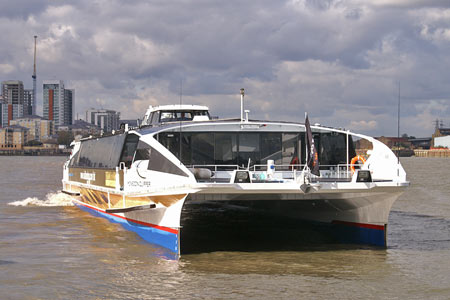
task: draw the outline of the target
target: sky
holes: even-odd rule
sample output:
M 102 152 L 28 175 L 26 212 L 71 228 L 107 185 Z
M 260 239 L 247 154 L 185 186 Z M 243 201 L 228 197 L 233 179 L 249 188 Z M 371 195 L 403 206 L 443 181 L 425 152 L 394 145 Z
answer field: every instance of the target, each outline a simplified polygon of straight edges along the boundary
M 170 104 L 199 104 L 209 106 L 212 115 L 223 117 L 240 117 L 240 88 L 245 88 L 245 108 L 250 110 L 250 118 L 303 122 L 307 111 L 311 122 L 376 136 L 397 136 L 398 98 L 401 102 L 401 133 L 419 137 L 429 137 L 434 131 L 433 120 L 442 119 L 445 126 L 450 127 L 450 0 L 291 0 L 287 1 L 265 0 L 256 1 L 172 0 L 70 0 L 66 1 L 34 0 L 1 0 L 0 7 L 0 80 L 22 80 L 26 88 L 32 88 L 34 34 L 38 36 L 37 52 L 38 114 L 42 114 L 42 80 L 63 79 L 66 87 L 75 89 L 76 115 L 81 119 L 88 108 L 104 108 L 119 111 L 122 119 L 142 118 L 148 105 Z

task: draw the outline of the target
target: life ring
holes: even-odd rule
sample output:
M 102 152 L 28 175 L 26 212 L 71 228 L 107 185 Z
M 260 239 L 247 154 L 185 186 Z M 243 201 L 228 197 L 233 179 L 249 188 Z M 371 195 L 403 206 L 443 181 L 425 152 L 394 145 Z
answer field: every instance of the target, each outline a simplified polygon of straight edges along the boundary
M 361 161 L 363 165 L 366 161 L 365 158 L 362 156 L 358 155 L 354 157 L 353 157 L 351 161 L 350 166 L 352 173 L 352 175 L 355 171 L 355 166 L 356 162 Z

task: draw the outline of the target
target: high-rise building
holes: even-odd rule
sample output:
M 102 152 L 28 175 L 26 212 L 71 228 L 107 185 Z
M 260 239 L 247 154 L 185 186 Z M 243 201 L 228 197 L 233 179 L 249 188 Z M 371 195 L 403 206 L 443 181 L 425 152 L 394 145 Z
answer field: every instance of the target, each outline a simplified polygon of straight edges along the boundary
M 34 101 L 33 96 L 34 98 L 34 93 L 33 89 L 24 89 L 24 114 L 22 115 L 26 116 L 30 116 L 33 115 L 33 111 L 35 111 L 35 109 L 33 109 Z
M 3 98 L 2 113 L 2 127 L 9 126 L 10 121 L 17 118 L 24 116 L 24 89 L 22 81 L 14 80 L 8 81 L 2 81 L 2 94 Z
M 43 83 L 43 118 L 54 121 L 55 126 L 71 125 L 73 121 L 74 101 L 75 103 L 74 94 L 74 90 L 65 89 L 63 80 L 45 80 Z
M 73 118 L 74 110 L 74 99 L 75 93 L 74 89 L 65 89 L 64 106 L 64 120 L 67 120 L 66 124 L 68 125 L 72 125 L 73 124 L 74 116 Z
M 112 132 L 112 130 L 118 130 L 120 126 L 120 113 L 113 110 L 101 109 L 90 109 L 86 111 L 86 122 L 99 126 L 104 132 Z
M 4 96 L 0 95 L 0 129 L 2 126 L 2 121 L 3 109 L 2 111 L 3 105 L 3 97 Z

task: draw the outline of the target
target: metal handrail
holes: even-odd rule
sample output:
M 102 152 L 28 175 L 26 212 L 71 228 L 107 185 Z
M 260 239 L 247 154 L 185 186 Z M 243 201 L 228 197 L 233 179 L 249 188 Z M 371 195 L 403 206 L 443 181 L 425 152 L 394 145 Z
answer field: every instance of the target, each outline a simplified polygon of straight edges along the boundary
M 217 168 L 221 168 L 219 167 L 226 168 L 232 170 L 239 170 L 241 167 L 238 165 L 218 165 L 208 164 L 206 165 L 189 165 L 185 167 L 190 168 L 200 168 L 198 167 L 205 168 L 210 168 L 210 167 L 214 168 L 214 171 L 217 172 Z
M 351 164 L 339 164 L 335 165 L 320 165 L 322 172 L 323 171 L 331 171 L 331 175 L 336 175 L 328 178 L 336 178 L 340 179 L 345 178 L 350 178 L 352 175 L 350 168 Z M 231 171 L 235 170 L 246 169 L 238 165 L 221 165 L 207 164 L 205 165 L 196 165 L 186 166 L 189 168 L 213 168 L 214 172 L 218 172 L 218 168 L 226 168 L 227 170 L 222 171 Z M 293 172 L 302 170 L 305 166 L 305 164 L 280 164 L 278 165 L 274 165 L 275 169 L 275 173 L 284 172 Z M 264 171 L 268 164 L 256 164 L 252 166 L 251 165 L 250 170 L 254 172 L 260 171 Z M 352 165 L 361 167 L 364 164 L 354 164 Z M 329 168 L 324 170 L 322 168 Z

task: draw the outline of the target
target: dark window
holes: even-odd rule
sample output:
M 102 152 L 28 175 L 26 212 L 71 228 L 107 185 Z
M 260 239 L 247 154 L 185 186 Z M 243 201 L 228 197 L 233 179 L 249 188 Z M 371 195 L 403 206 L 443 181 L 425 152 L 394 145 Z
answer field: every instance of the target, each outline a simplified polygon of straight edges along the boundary
M 158 151 L 153 148 L 149 145 L 142 141 L 139 141 L 136 152 L 135 160 L 149 160 L 148 169 L 150 170 L 168 173 L 187 177 L 188 175 L 172 162 Z
M 282 148 L 281 133 L 260 133 L 261 147 L 261 164 L 266 164 L 268 160 L 274 160 L 275 164 L 281 164 L 282 154 Z
M 220 165 L 237 165 L 238 161 L 237 160 L 238 155 L 237 134 L 235 133 L 215 133 L 215 164 Z
M 306 155 L 305 142 L 305 133 L 281 133 L 277 132 L 243 133 L 220 132 L 212 133 L 182 132 L 181 131 L 181 162 L 186 165 L 206 165 L 210 164 L 223 165 L 242 165 L 247 166 L 249 157 L 251 161 L 250 165 L 259 164 L 266 164 L 269 159 L 274 160 L 276 164 L 288 165 L 293 164 L 304 164 Z M 346 135 L 338 133 L 313 133 L 315 144 L 319 154 L 320 165 L 335 165 L 346 162 Z M 180 132 L 165 132 L 158 135 L 158 141 L 176 156 L 180 158 Z M 355 156 L 355 152 L 351 136 L 349 136 L 349 159 Z
M 117 135 L 90 140 L 82 141 L 80 146 L 80 150 L 75 154 L 70 163 L 71 167 L 105 168 L 114 168 L 118 166 L 120 155 L 125 139 L 125 133 Z
M 347 143 L 346 139 L 347 135 L 342 133 L 329 132 L 331 133 L 322 133 L 320 136 L 320 145 L 318 149 L 320 149 L 320 164 L 325 165 L 332 165 L 345 164 L 347 161 Z M 351 135 L 349 135 L 349 160 L 356 156 Z
M 302 145 L 300 135 L 299 133 L 282 133 L 282 165 L 301 164 L 301 153 L 303 152 L 301 146 Z
M 134 134 L 130 134 L 128 135 L 127 135 L 125 143 L 123 147 L 122 154 L 120 160 L 120 162 L 124 162 L 126 167 L 128 168 L 131 166 L 137 146 L 140 137 Z
M 159 120 L 159 112 L 153 112 L 151 118 L 151 124 L 158 124 Z
M 181 150 L 179 142 L 180 132 L 163 132 L 158 135 L 157 138 L 158 141 L 173 154 L 178 158 L 180 157 L 179 153 L 181 152 L 181 159 L 182 163 L 186 165 L 190 165 L 192 160 L 191 139 L 192 133 L 187 133 L 181 132 L 182 141 Z
M 214 158 L 214 133 L 196 133 L 192 135 L 191 139 L 192 155 L 192 165 L 206 165 L 215 163 Z
M 192 161 L 192 154 L 191 145 L 192 135 L 191 133 L 187 133 L 181 132 L 181 139 L 182 143 L 181 152 L 181 159 L 182 163 L 186 165 L 190 165 Z
M 177 132 L 164 132 L 159 134 L 159 142 L 177 157 L 179 157 L 179 152 L 180 148 L 179 143 L 179 133 Z
M 260 164 L 260 133 L 239 133 L 239 157 L 238 161 L 239 165 L 247 166 L 250 158 L 250 165 Z

